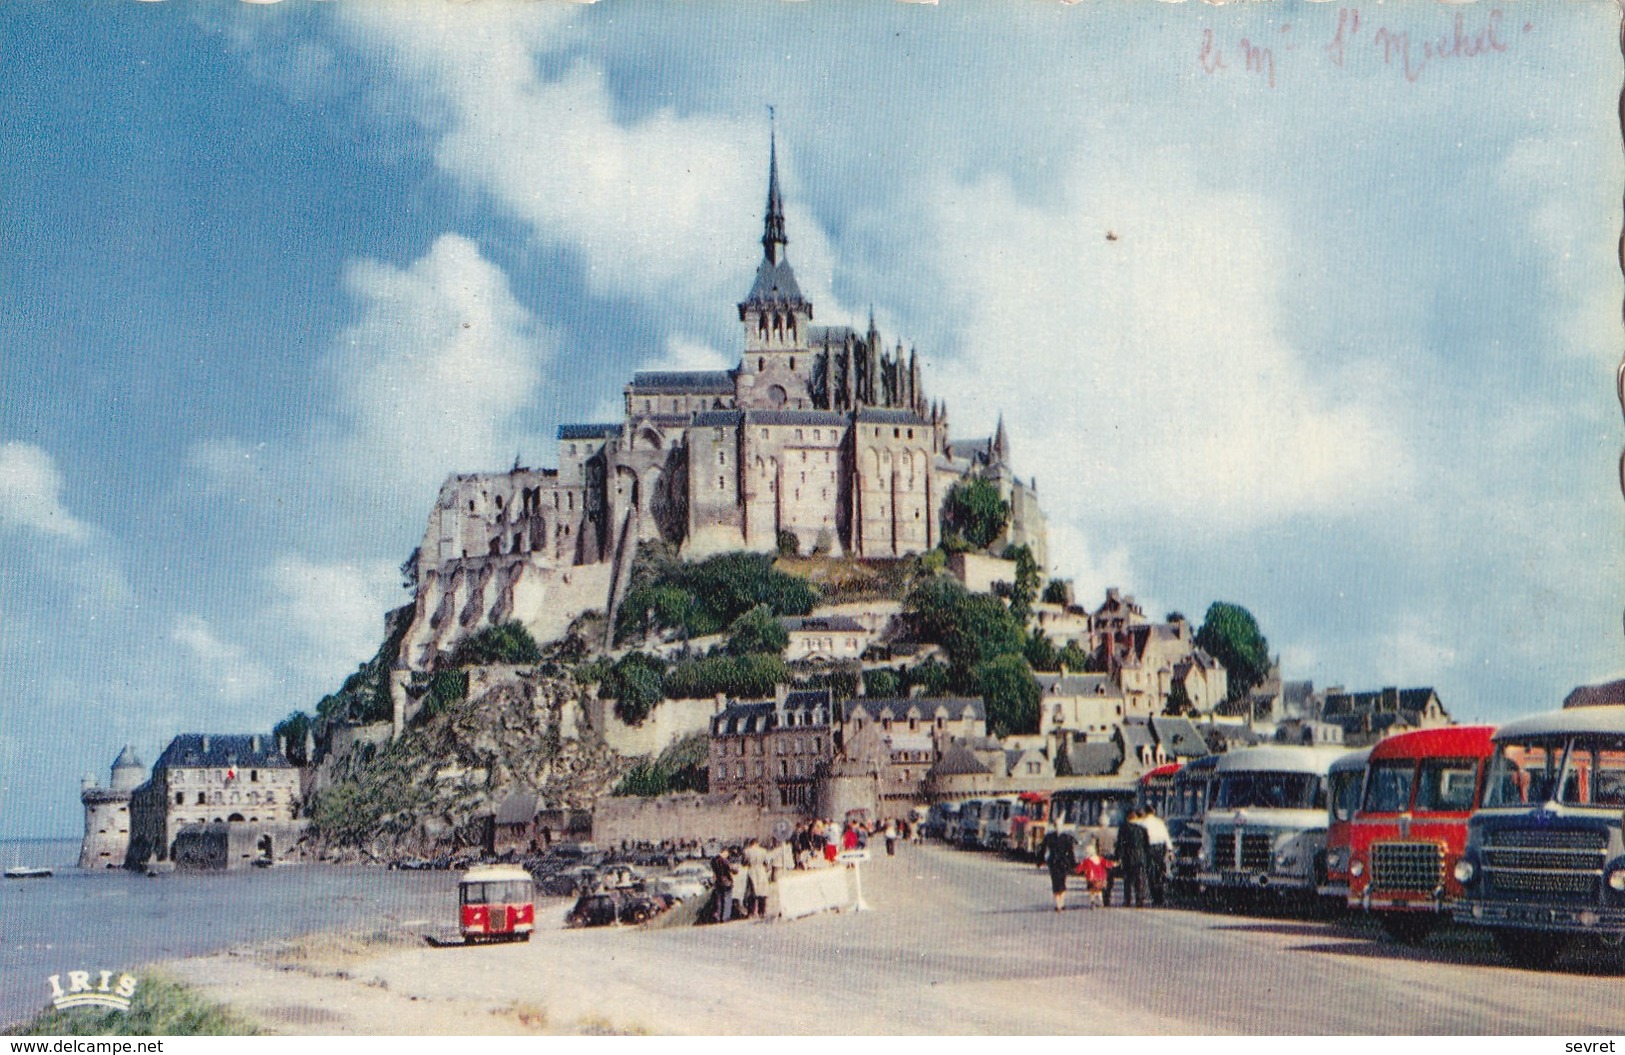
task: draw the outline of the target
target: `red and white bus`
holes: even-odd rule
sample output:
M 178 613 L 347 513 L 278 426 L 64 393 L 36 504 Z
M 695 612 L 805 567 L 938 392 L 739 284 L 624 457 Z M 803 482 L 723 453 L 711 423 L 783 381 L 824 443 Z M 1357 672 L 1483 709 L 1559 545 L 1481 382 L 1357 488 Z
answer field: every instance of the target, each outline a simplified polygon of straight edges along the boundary
M 1370 751 L 1360 806 L 1350 826 L 1349 906 L 1374 913 L 1392 937 L 1409 942 L 1420 941 L 1440 922 L 1445 920 L 1463 891 L 1452 872 L 1465 847 L 1469 818 L 1480 802 L 1483 768 L 1492 751 L 1492 726 L 1459 726 L 1402 733 L 1379 742 Z
M 1318 893 L 1341 908 L 1348 898 L 1351 833 L 1352 821 L 1359 807 L 1370 748 L 1347 753 L 1333 762 L 1328 772 L 1328 826 L 1325 859 L 1318 882 Z
M 525 869 L 511 864 L 473 867 L 459 881 L 460 929 L 465 942 L 508 940 L 528 941 L 535 926 L 534 880 Z

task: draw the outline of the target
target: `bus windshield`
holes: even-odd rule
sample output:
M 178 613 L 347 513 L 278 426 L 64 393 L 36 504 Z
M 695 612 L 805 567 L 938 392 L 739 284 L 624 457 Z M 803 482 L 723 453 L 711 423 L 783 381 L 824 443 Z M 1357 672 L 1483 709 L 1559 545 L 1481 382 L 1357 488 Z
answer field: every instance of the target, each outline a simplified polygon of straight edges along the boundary
M 1476 759 L 1435 759 L 1424 759 L 1421 765 L 1414 809 L 1418 812 L 1467 812 L 1473 808 L 1479 765 Z
M 1328 777 L 1330 788 L 1331 814 L 1333 820 L 1344 822 L 1351 820 L 1359 804 L 1363 771 L 1358 769 L 1335 772 Z
M 1214 798 L 1214 808 L 1221 809 L 1256 808 L 1287 809 L 1326 809 L 1326 801 L 1323 780 L 1315 774 L 1292 772 L 1236 772 L 1221 774 Z
M 1499 744 L 1491 763 L 1484 796 L 1484 808 L 1513 807 L 1529 804 L 1540 804 L 1550 800 L 1557 787 L 1557 780 L 1565 745 L 1563 741 L 1549 742 L 1505 743 Z
M 1411 791 L 1416 767 L 1414 759 L 1402 759 L 1377 763 L 1371 766 L 1366 783 L 1363 810 L 1369 813 L 1397 813 L 1406 810 L 1410 806 Z
M 506 904 L 530 902 L 533 898 L 532 884 L 525 881 L 492 881 L 488 882 L 466 882 L 461 885 L 461 899 L 463 904 Z

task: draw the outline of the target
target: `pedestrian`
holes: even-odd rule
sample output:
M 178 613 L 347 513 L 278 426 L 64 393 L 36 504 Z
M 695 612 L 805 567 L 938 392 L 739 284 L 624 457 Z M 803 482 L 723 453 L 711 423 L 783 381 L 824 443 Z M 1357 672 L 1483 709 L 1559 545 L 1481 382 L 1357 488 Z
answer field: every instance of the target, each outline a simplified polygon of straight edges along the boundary
M 841 848 L 845 851 L 854 851 L 860 848 L 860 833 L 857 825 L 851 821 L 847 821 L 841 840 Z
M 897 843 L 899 835 L 897 821 L 893 819 L 888 821 L 884 831 L 885 848 L 887 856 L 895 856 Z
M 1131 808 L 1125 816 L 1116 833 L 1115 853 L 1123 884 L 1122 903 L 1126 906 L 1132 903 L 1137 908 L 1143 908 L 1148 898 L 1149 857 L 1150 853 L 1146 829 L 1138 823 L 1139 811 Z
M 1152 903 L 1160 908 L 1164 903 L 1167 877 L 1171 847 L 1171 836 L 1166 825 L 1156 813 L 1154 806 L 1148 805 L 1142 809 L 1138 823 L 1147 831 L 1148 843 L 1149 887 Z
M 756 837 L 751 837 L 747 842 L 744 852 L 744 867 L 747 878 L 745 892 L 745 916 L 761 918 L 766 912 L 769 877 L 769 854 Z
M 719 851 L 711 861 L 714 881 L 713 888 L 713 896 L 715 903 L 715 922 L 726 923 L 732 918 L 734 883 L 734 869 L 726 849 Z
M 825 822 L 825 842 L 823 848 L 824 856 L 826 863 L 833 864 L 841 849 L 842 837 L 840 830 L 831 819 Z
M 1105 907 L 1105 899 L 1110 873 L 1110 863 L 1100 856 L 1097 843 L 1090 841 L 1083 858 L 1077 866 L 1077 872 L 1084 878 L 1088 897 L 1088 904 L 1091 909 Z
M 1070 833 L 1053 830 L 1046 835 L 1043 845 L 1044 856 L 1050 875 L 1055 912 L 1064 911 L 1068 879 L 1076 867 L 1074 839 Z

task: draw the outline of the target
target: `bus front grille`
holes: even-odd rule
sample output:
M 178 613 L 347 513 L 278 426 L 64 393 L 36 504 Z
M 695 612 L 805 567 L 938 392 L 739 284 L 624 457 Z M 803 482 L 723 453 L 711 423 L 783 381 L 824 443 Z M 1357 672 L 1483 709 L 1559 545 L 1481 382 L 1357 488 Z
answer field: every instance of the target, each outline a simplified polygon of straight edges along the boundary
M 1534 895 L 1594 899 L 1598 896 L 1607 854 L 1607 835 L 1601 831 L 1545 829 L 1541 830 L 1505 830 L 1492 833 L 1483 852 L 1484 869 L 1489 886 L 1496 892 L 1516 896 Z
M 1266 872 L 1270 870 L 1273 846 L 1273 837 L 1268 833 L 1257 833 L 1247 832 L 1241 836 L 1240 866 L 1243 871 L 1252 872 Z
M 1371 848 L 1370 860 L 1372 889 L 1382 890 L 1430 893 L 1441 885 L 1443 876 L 1444 852 L 1442 845 L 1436 843 L 1391 841 L 1374 843 Z

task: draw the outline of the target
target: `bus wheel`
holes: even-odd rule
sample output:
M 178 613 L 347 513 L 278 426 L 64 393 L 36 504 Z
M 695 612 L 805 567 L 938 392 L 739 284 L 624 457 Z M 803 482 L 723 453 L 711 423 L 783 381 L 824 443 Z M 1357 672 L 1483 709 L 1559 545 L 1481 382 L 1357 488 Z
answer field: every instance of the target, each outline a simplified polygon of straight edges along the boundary
M 1386 933 L 1395 940 L 1405 944 L 1418 944 L 1425 940 L 1434 928 L 1436 921 L 1430 914 L 1421 912 L 1411 913 L 1389 912 L 1379 914 L 1379 920 Z
M 1526 969 L 1543 970 L 1550 967 L 1564 947 L 1563 939 L 1559 936 L 1543 932 L 1511 929 L 1495 931 L 1494 937 L 1501 952 L 1515 965 Z

